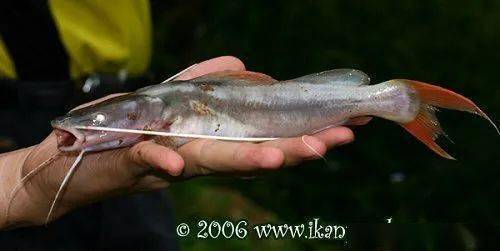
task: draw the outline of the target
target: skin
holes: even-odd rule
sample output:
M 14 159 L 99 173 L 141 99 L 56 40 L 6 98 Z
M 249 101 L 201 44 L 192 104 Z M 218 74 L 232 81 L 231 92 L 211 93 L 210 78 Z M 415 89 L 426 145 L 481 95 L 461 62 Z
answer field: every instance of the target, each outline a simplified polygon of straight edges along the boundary
M 205 139 L 192 141 L 175 150 L 151 141 L 143 141 L 131 147 L 86 154 L 65 192 L 52 218 L 52 221 L 81 206 L 113 196 L 161 189 L 169 186 L 172 182 L 183 181 L 202 175 L 253 175 L 264 171 L 296 165 L 304 161 L 319 158 L 313 151 L 303 144 L 301 137 L 280 139 L 257 144 L 226 142 Z M 51 203 L 63 178 L 77 155 L 65 153 L 51 162 L 21 189 L 12 203 L 10 216 L 7 220 L 3 212 L 0 217 L 0 229 L 4 229 L 43 224 Z M 35 146 L 0 155 L 0 212 L 5 211 L 10 192 L 22 177 L 48 159 L 58 153 L 56 136 L 52 132 L 44 141 Z M 322 156 L 329 149 L 354 141 L 353 131 L 345 127 L 336 127 L 302 138 Z M 237 58 L 227 56 L 216 58 L 200 63 L 177 78 L 185 80 L 212 72 L 226 70 L 245 70 L 244 64 Z M 114 94 L 92 102 L 93 103 L 121 94 Z

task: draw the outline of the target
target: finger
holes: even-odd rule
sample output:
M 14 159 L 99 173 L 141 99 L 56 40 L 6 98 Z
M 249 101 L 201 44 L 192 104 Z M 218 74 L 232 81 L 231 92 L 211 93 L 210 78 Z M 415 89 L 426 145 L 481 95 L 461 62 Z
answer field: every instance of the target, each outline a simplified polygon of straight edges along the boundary
M 143 141 L 133 146 L 129 151 L 129 158 L 134 162 L 144 167 L 148 167 L 151 166 L 158 169 L 168 172 L 170 175 L 177 176 L 181 174 L 184 167 L 184 161 L 180 155 L 171 149 L 161 145 L 156 144 L 150 141 Z
M 351 142 L 354 141 L 354 134 L 351 129 L 350 129 L 346 127 L 336 127 L 334 128 L 330 128 L 322 131 L 313 135 L 315 137 L 320 140 L 326 145 L 327 149 L 330 149 L 336 146 L 340 146 Z
M 235 57 L 231 56 L 223 56 L 211 59 L 210 59 L 197 64 L 192 67 L 175 79 L 178 80 L 186 80 L 201 76 L 213 72 L 229 70 L 235 71 L 238 70 L 245 70 L 245 66 L 243 62 L 239 59 Z
M 334 127 L 336 128 L 331 128 L 310 136 L 297 137 L 295 138 L 280 139 L 263 143 L 262 144 L 276 147 L 282 150 L 285 155 L 285 165 L 295 165 L 305 160 L 322 158 L 320 157 L 325 154 L 328 149 L 354 141 L 354 134 L 349 128 L 343 127 Z
M 280 150 L 273 147 L 263 146 L 259 144 L 243 143 L 228 142 L 213 140 L 195 140 L 179 148 L 178 151 L 184 158 L 187 162 L 187 166 L 198 168 L 206 168 L 212 171 L 224 172 L 235 171 L 248 171 L 260 168 L 269 169 L 280 167 L 283 163 L 284 158 L 283 154 Z M 197 171 L 203 172 L 202 169 Z
M 327 148 L 324 142 L 313 136 L 306 135 L 301 137 L 279 139 L 262 143 L 264 145 L 274 147 L 280 149 L 284 153 L 286 166 L 294 165 L 298 164 L 304 160 L 315 159 L 321 158 L 326 152 Z

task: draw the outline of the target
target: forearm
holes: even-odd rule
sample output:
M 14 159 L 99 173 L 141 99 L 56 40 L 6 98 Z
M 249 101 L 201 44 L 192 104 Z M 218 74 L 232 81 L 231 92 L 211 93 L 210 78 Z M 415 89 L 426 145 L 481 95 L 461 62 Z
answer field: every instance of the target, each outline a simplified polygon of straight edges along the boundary
M 17 218 L 19 215 L 17 212 L 10 215 L 9 219 L 7 219 L 6 211 L 9 201 L 10 194 L 12 190 L 19 182 L 21 178 L 22 167 L 26 159 L 29 155 L 33 148 L 34 147 L 30 147 L 10 152 L 4 153 L 0 155 L 0 230 L 15 227 L 19 221 Z M 16 219 L 12 218 L 16 217 Z

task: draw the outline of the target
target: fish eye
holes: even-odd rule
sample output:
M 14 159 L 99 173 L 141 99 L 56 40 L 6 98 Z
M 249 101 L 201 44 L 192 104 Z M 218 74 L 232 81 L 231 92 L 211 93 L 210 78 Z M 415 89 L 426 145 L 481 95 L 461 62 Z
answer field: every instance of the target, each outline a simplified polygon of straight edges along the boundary
M 94 124 L 102 124 L 104 121 L 105 123 L 106 117 L 105 115 L 101 113 L 98 113 L 94 116 L 93 120 Z

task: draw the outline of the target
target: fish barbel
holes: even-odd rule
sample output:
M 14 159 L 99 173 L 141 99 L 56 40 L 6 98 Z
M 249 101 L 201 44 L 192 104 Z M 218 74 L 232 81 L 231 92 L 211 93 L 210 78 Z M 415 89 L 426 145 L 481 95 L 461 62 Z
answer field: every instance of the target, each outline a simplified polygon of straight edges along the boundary
M 146 87 L 125 95 L 109 99 L 103 102 L 69 112 L 66 116 L 53 120 L 52 124 L 58 136 L 58 146 L 61 151 L 97 151 L 129 146 L 146 139 L 144 135 L 116 132 L 80 129 L 83 127 L 92 126 L 178 133 L 235 137 L 291 137 L 314 133 L 335 126 L 366 123 L 371 117 L 378 117 L 390 120 L 399 124 L 435 152 L 445 158 L 453 158 L 435 143 L 435 139 L 443 132 L 434 114 L 437 107 L 471 112 L 485 118 L 496 127 L 490 118 L 470 100 L 454 92 L 437 86 L 410 80 L 392 80 L 369 86 L 370 78 L 361 71 L 350 69 L 336 69 L 285 81 L 278 81 L 264 74 L 246 71 L 225 71 L 208 74 L 194 79 L 182 81 L 174 81 Z M 174 144 L 178 146 L 192 140 L 187 138 L 172 138 Z

